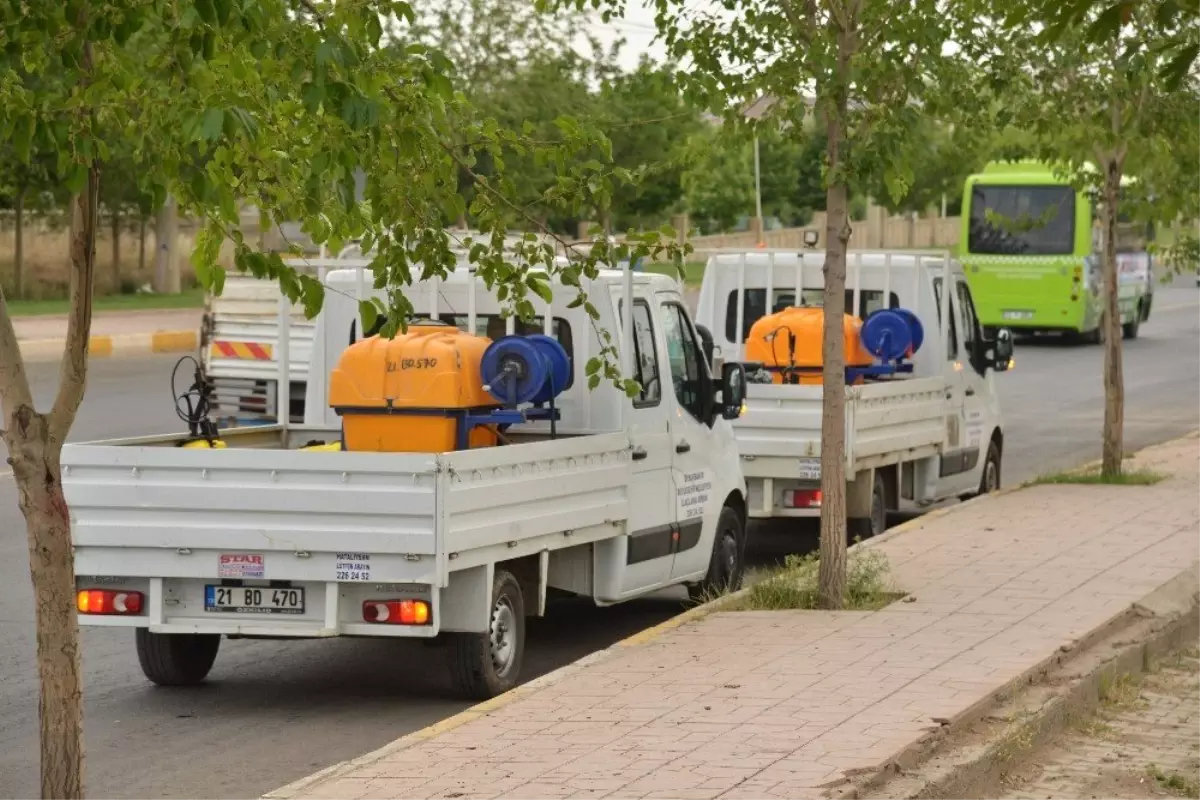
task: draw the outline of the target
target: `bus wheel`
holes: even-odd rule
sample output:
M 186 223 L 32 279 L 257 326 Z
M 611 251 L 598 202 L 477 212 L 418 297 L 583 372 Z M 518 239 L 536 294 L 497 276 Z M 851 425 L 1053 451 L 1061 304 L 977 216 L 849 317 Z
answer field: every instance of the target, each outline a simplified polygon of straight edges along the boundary
M 1123 324 L 1122 328 L 1123 334 L 1123 338 L 1127 340 L 1132 340 L 1137 339 L 1142 318 L 1142 309 L 1140 305 L 1134 316 L 1129 322 Z

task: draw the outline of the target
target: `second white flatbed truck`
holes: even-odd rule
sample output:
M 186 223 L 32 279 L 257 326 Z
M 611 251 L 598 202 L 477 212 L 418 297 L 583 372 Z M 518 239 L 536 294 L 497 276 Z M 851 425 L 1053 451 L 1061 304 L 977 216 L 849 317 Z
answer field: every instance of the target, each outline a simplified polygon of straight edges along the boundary
M 863 319 L 878 308 L 904 308 L 913 312 L 924 326 L 925 341 L 912 360 L 912 375 L 846 387 L 846 437 L 847 513 L 852 533 L 868 537 L 886 529 L 887 513 L 905 504 L 920 507 L 999 488 L 1004 438 L 994 375 L 1008 368 L 1012 353 L 1012 335 L 1002 330 L 995 341 L 984 340 L 961 265 L 946 253 L 850 252 L 845 309 Z M 733 423 L 748 489 L 750 518 L 809 517 L 820 515 L 822 386 L 750 382 L 744 414 Z M 820 251 L 761 250 L 718 252 L 708 261 L 698 302 L 697 321 L 710 330 L 723 361 L 742 361 L 745 341 L 755 321 L 777 309 L 822 303 L 824 253 Z
M 179 435 L 65 446 L 64 485 L 71 514 L 81 624 L 134 630 L 141 669 L 155 684 L 176 685 L 202 682 L 214 662 L 222 637 L 448 637 L 451 674 L 464 695 L 483 699 L 508 690 L 519 680 L 526 616 L 543 614 L 548 588 L 571 592 L 607 606 L 681 583 L 697 594 L 740 584 L 745 546 L 745 487 L 729 422 L 741 409 L 744 371 L 731 363 L 715 381 L 676 283 L 662 276 L 606 271 L 586 288 L 601 317 L 595 326 L 563 287 L 539 319 L 568 352 L 572 379 L 557 401 L 562 417 L 553 431 L 544 420 L 513 426 L 501 446 L 437 453 L 298 451 L 315 440 L 337 442 L 341 429 L 322 388 L 329 370 L 357 333 L 356 269 L 329 273 L 325 308 L 317 319 L 310 362 L 308 411 L 304 426 L 284 424 L 222 431 L 223 449 L 181 447 Z M 505 329 L 499 302 L 464 268 L 429 290 L 426 314 L 459 320 L 463 329 Z M 599 347 L 598 329 L 616 330 L 625 370 L 642 381 L 642 392 L 632 400 L 606 382 L 589 392 L 584 366 Z M 413 287 L 418 310 L 424 292 Z

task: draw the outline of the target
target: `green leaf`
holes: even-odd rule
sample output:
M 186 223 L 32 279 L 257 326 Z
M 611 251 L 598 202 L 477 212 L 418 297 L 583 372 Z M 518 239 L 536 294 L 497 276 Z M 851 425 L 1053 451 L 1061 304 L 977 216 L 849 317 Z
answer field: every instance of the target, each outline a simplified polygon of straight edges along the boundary
M 19 162 L 23 164 L 29 164 L 31 145 L 37 129 L 37 119 L 33 114 L 28 113 L 17 119 L 13 139 L 13 143 Z
M 543 282 L 541 275 L 531 274 L 526 279 L 527 286 L 538 295 L 541 299 L 547 303 L 551 303 L 553 299 L 553 294 L 549 285 Z
M 358 303 L 362 329 L 364 333 L 374 328 L 379 319 L 380 315 L 379 310 L 371 300 L 360 300 Z
M 204 140 L 211 141 L 215 141 L 221 137 L 225 119 L 225 111 L 219 108 L 210 108 L 204 113 L 201 124 L 201 136 Z

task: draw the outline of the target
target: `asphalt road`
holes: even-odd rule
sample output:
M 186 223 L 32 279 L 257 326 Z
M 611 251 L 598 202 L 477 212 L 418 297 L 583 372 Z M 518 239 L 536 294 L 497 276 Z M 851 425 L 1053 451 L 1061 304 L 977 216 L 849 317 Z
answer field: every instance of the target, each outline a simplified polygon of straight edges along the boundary
M 92 797 L 242 797 L 258 795 L 340 760 L 354 757 L 463 709 L 467 704 L 453 697 L 441 669 L 444 655 L 436 648 L 401 642 L 224 642 L 209 684 L 189 690 L 162 690 L 145 682 L 136 663 L 131 634 L 84 629 L 88 792 Z M 1102 411 L 1101 348 L 1018 343 L 1015 371 L 997 377 L 1006 419 L 1005 483 L 1012 483 L 1098 457 Z M 1131 449 L 1180 435 L 1200 426 L 1197 391 L 1200 384 L 1200 292 L 1183 281 L 1180 288 L 1158 290 L 1155 313 L 1137 341 L 1126 343 L 1126 444 Z M 33 623 L 23 521 L 17 510 L 11 478 L 0 478 L 0 798 L 37 796 L 37 688 L 33 660 Z M 72 439 L 81 440 L 178 430 L 166 383 L 172 358 L 99 361 Z M 546 620 L 531 620 L 526 677 L 544 673 L 675 614 L 683 607 L 677 592 L 601 610 L 576 602 L 560 604 Z M 752 554 L 758 563 L 813 544 L 812 526 L 773 526 L 752 532 Z M 56 381 L 53 365 L 34 365 L 32 373 L 40 403 L 48 403 Z

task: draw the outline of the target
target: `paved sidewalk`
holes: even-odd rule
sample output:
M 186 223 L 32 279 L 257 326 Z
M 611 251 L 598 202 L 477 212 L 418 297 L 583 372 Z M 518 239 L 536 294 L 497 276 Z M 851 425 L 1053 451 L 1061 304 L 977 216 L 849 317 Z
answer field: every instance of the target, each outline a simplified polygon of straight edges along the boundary
M 1144 451 L 1136 462 L 1173 475 L 1151 487 L 1041 486 L 981 499 L 870 543 L 890 560 L 895 583 L 914 598 L 875 612 L 723 612 L 676 628 L 648 641 L 616 647 L 581 668 L 562 673 L 532 689 L 518 690 L 347 764 L 339 765 L 267 796 L 279 798 L 788 798 L 817 796 L 854 774 L 881 766 L 925 734 L 972 710 L 1006 685 L 1080 641 L 1198 560 L 1198 439 L 1190 438 Z

